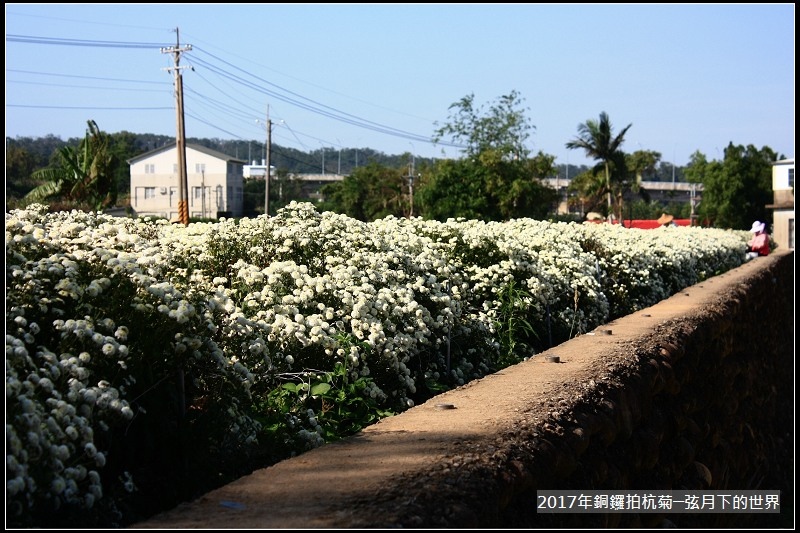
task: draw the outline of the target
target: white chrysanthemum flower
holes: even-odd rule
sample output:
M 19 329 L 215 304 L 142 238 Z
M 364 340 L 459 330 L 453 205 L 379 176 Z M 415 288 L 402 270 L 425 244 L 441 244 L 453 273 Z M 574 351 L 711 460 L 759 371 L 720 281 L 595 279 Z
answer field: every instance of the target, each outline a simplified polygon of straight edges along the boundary
M 57 495 L 61 495 L 66 488 L 66 481 L 60 476 L 56 476 L 51 483 L 51 492 Z
M 120 341 L 126 341 L 128 336 L 129 332 L 128 328 L 125 326 L 119 326 L 116 330 L 114 334 L 115 337 Z
M 102 350 L 103 354 L 107 356 L 111 356 L 115 354 L 117 351 L 117 349 L 113 344 L 107 343 L 102 346 Z
M 7 490 L 7 495 L 12 496 L 22 492 L 25 488 L 25 482 L 22 476 L 18 476 L 7 480 L 6 484 Z
M 87 442 L 84 447 L 84 451 L 88 458 L 95 458 L 98 452 L 95 446 L 92 442 Z M 91 476 L 91 471 L 90 474 Z
M 65 433 L 70 439 L 75 440 L 79 437 L 79 433 L 78 431 L 74 426 L 70 425 L 64 430 Z

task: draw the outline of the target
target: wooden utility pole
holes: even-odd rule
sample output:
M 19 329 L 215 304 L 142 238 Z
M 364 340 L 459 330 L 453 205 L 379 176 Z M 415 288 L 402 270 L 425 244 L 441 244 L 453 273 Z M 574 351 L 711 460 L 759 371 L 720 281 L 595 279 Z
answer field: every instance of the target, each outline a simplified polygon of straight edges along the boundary
M 172 53 L 174 57 L 175 66 L 164 70 L 172 70 L 174 74 L 176 97 L 177 127 L 176 144 L 178 159 L 179 185 L 178 190 L 179 194 L 178 213 L 180 223 L 188 225 L 189 221 L 188 202 L 188 187 L 186 155 L 182 75 L 181 70 L 188 67 L 179 67 L 181 53 L 192 50 L 191 44 L 181 48 L 179 42 L 179 29 L 176 28 L 176 47 L 161 48 L 161 53 Z
M 265 213 L 268 218 L 269 216 L 269 196 L 271 172 L 271 137 L 272 123 L 269 117 L 269 106 L 267 106 L 267 111 L 266 128 L 267 132 L 266 143 L 266 154 L 265 185 Z
M 415 174 L 415 157 L 412 152 L 409 167 L 409 172 L 406 177 L 408 181 L 409 189 L 409 218 L 413 218 L 413 187 L 414 181 L 417 176 Z

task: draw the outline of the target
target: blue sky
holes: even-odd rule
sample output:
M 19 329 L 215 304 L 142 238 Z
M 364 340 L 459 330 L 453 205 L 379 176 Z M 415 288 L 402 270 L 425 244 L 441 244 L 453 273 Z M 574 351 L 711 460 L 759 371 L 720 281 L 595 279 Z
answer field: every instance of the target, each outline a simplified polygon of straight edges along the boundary
M 720 159 L 727 144 L 765 146 L 794 158 L 795 4 L 96 4 L 6 4 L 6 137 L 55 135 L 64 139 L 83 136 L 90 118 L 104 131 L 176 135 L 176 116 L 172 73 L 174 55 L 160 51 L 159 46 L 192 45 L 180 58 L 185 89 L 186 137 L 253 140 L 252 153 L 239 155 L 242 159 L 257 158 L 263 149 L 267 108 L 273 124 L 273 144 L 308 151 L 324 149 L 331 158 L 338 149 L 367 147 L 390 154 L 410 152 L 419 157 L 456 157 L 458 149 L 430 142 L 437 126 L 449 122 L 451 105 L 469 94 L 483 110 L 514 90 L 519 94 L 532 129 L 527 145 L 531 151 L 555 155 L 557 163 L 592 164 L 581 151 L 564 148 L 578 133 L 578 125 L 607 112 L 615 132 L 630 124 L 623 150 L 630 152 L 641 149 L 660 151 L 662 160 L 684 166 L 698 149 L 709 159 Z

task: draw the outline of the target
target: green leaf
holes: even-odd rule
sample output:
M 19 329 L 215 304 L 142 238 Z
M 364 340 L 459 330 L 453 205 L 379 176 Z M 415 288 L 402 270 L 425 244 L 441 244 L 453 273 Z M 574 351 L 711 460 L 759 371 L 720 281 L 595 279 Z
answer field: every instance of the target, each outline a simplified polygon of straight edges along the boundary
M 330 384 L 326 383 L 317 383 L 311 387 L 310 395 L 314 396 L 321 395 L 327 393 L 331 388 Z

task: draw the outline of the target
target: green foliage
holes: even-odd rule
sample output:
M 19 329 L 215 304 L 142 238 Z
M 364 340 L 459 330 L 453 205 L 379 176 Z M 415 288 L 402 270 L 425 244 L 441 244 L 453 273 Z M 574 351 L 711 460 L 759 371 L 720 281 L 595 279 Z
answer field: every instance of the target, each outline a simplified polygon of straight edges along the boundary
M 571 208 L 575 208 L 581 212 L 597 212 L 601 213 L 605 216 L 609 216 L 609 210 L 603 197 L 606 192 L 604 180 L 601 176 L 592 170 L 589 170 L 574 177 L 567 188 Z
M 371 221 L 391 215 L 399 217 L 408 216 L 410 204 L 408 186 L 402 169 L 384 167 L 377 163 L 370 163 L 366 166 L 358 167 L 341 181 L 325 185 L 320 191 L 325 199 L 320 209 L 337 212 L 362 221 Z
M 304 198 L 303 187 L 303 180 L 290 174 L 284 169 L 274 171 L 270 183 L 270 214 L 274 215 L 278 210 L 292 202 Z M 264 213 L 266 183 L 262 178 L 244 179 L 243 208 L 243 216 L 253 218 Z
M 626 164 L 630 173 L 635 176 L 635 182 L 637 185 L 644 180 L 648 180 L 655 175 L 656 168 L 661 158 L 661 153 L 654 151 L 640 150 L 626 156 Z
M 415 194 L 415 199 L 420 206 L 425 218 L 444 221 L 450 218 L 481 219 L 490 219 L 491 215 L 488 197 L 484 193 L 487 187 L 485 169 L 481 166 L 468 159 L 446 160 L 438 163 L 431 174 L 423 177 L 423 180 Z
M 441 221 L 451 218 L 465 218 L 487 220 L 506 220 L 525 217 L 542 218 L 546 216 L 557 196 L 556 192 L 544 185 L 543 179 L 556 174 L 555 158 L 540 152 L 531 160 L 525 143 L 533 127 L 520 107 L 523 100 L 515 90 L 504 96 L 486 110 L 475 106 L 474 95 L 468 95 L 452 105 L 449 122 L 437 129 L 434 135 L 434 142 L 440 142 L 447 137 L 464 148 L 465 158 L 456 161 L 448 160 L 440 162 L 422 180 L 416 194 L 424 217 Z
M 767 146 L 758 151 L 753 145 L 743 146 L 736 146 L 730 143 L 724 152 L 724 160 L 708 162 L 703 154 L 699 152 L 693 154 L 686 172 L 689 182 L 703 183 L 703 195 L 698 211 L 701 219 L 717 227 L 739 229 L 749 228 L 753 220 L 769 220 L 770 214 L 766 207 L 772 200 L 772 163 L 779 159 L 778 155 Z
M 533 339 L 538 338 L 536 331 L 528 320 L 529 306 L 532 295 L 517 285 L 516 281 L 512 280 L 499 289 L 497 295 L 499 306 L 495 323 L 496 334 L 501 346 L 501 351 L 495 363 L 498 368 L 504 368 L 520 362 L 533 354 L 529 342 Z
M 624 136 L 633 124 L 628 125 L 615 135 L 609 118 L 606 112 L 601 112 L 598 120 L 589 119 L 584 123 L 578 125 L 578 137 L 566 143 L 568 149 L 583 149 L 586 156 L 599 161 L 594 173 L 598 174 L 600 169 L 604 172 L 605 182 L 605 191 L 603 191 L 607 198 L 607 205 L 610 213 L 612 206 L 612 197 L 621 197 L 615 192 L 620 189 L 621 182 L 625 179 L 627 171 L 624 154 L 620 149 L 624 141 Z M 621 210 L 617 210 L 616 216 L 621 219 Z
M 525 143 L 534 127 L 525 116 L 525 109 L 520 108 L 524 100 L 516 90 L 502 96 L 486 110 L 475 105 L 473 93 L 450 105 L 451 113 L 447 122 L 435 131 L 432 141 L 439 143 L 448 138 L 465 149 L 466 158 L 471 158 L 487 152 L 496 152 L 505 160 L 520 160 L 526 158 L 528 153 Z
M 266 401 L 260 408 L 263 434 L 260 440 L 265 443 L 271 443 L 271 450 L 283 450 L 290 454 L 300 446 L 307 449 L 350 436 L 381 419 L 394 414 L 391 410 L 380 407 L 379 403 L 370 394 L 371 378 L 362 377 L 352 380 L 344 363 L 337 362 L 332 371 L 316 371 L 308 370 L 292 374 L 284 374 L 279 377 L 286 381 L 267 394 Z M 299 427 L 306 428 L 298 432 Z
M 45 181 L 28 193 L 23 200 L 27 204 L 44 202 L 49 199 L 63 202 L 72 207 L 98 210 L 115 205 L 118 191 L 113 170 L 114 166 L 114 157 L 109 150 L 108 136 L 102 132 L 94 121 L 89 120 L 85 137 L 77 149 L 70 146 L 64 146 L 58 150 L 59 162 L 54 166 L 34 172 L 33 179 Z
M 24 148 L 18 146 L 13 144 L 8 144 L 6 150 L 6 201 L 9 207 L 13 208 L 17 207 L 18 201 L 37 184 L 30 177 L 36 166 L 34 155 Z M 20 177 L 17 180 L 13 179 L 14 176 Z

